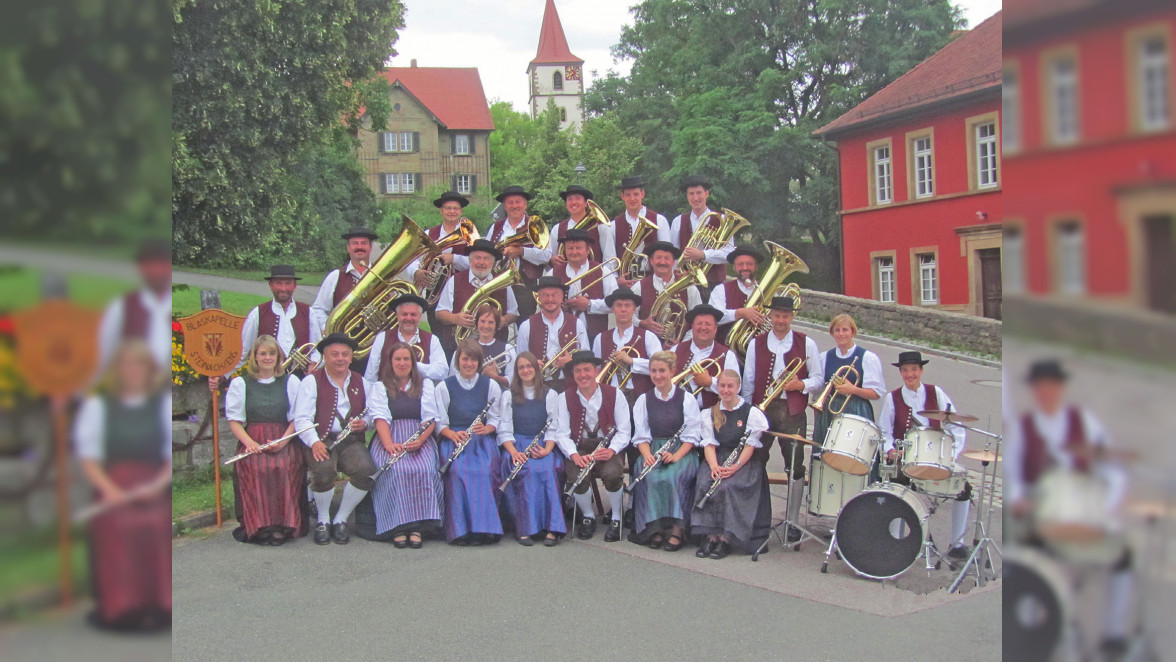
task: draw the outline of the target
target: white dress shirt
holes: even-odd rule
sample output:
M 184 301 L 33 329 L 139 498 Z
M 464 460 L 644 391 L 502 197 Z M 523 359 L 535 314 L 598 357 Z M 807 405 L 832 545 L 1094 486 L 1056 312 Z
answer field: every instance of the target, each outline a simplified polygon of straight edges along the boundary
M 809 376 L 803 380 L 804 386 L 802 393 L 807 395 L 820 390 L 824 384 L 824 361 L 816 343 L 811 336 L 806 336 L 805 349 L 805 363 L 808 369 Z M 767 349 L 775 354 L 774 373 L 764 378 L 768 384 L 786 370 L 787 362 L 784 357 L 792 348 L 796 332 L 790 330 L 782 339 L 776 336 L 774 331 L 767 332 Z M 753 338 L 748 344 L 744 365 L 745 369 L 741 394 L 744 399 L 750 401 L 753 396 L 757 378 L 756 371 L 756 355 L 758 338 Z M 786 397 L 786 392 L 780 395 L 781 400 Z
M 894 448 L 893 428 L 895 420 L 895 411 L 892 397 L 887 393 L 883 400 L 883 407 L 877 423 L 881 429 L 884 441 L 884 452 L 888 452 Z M 904 385 L 900 390 L 903 400 L 912 411 L 912 418 L 918 426 L 929 427 L 929 420 L 917 413 L 926 409 L 925 387 L 921 383 L 916 392 L 910 390 Z M 966 443 L 966 431 L 961 427 L 954 425 L 944 425 L 944 431 L 950 434 L 953 438 L 953 449 L 954 457 L 958 457 L 965 447 Z M 939 409 L 944 410 L 950 409 L 955 410 L 954 405 L 943 389 L 935 385 L 935 390 Z
M 549 247 L 542 249 L 529 245 L 523 247 L 523 255 L 521 259 L 537 266 L 544 266 L 549 263 L 552 255 L 551 242 L 549 242 Z M 514 227 L 509 218 L 506 221 L 503 225 L 504 230 L 499 242 L 521 233 L 525 234 L 527 229 L 527 216 L 524 216 L 518 228 Z M 517 258 L 514 262 L 516 268 L 521 267 Z
M 536 358 L 550 360 L 562 349 L 566 341 L 559 337 L 559 332 L 565 323 L 565 314 L 562 310 L 553 322 L 541 313 L 539 317 L 547 327 L 547 343 L 543 354 Z M 520 323 L 515 345 L 520 351 L 529 351 L 531 333 L 541 333 L 542 329 L 532 329 L 533 322 Z M 579 342 L 579 349 L 587 349 L 591 348 L 586 331 L 586 326 L 582 316 L 577 316 L 575 332 Z
M 435 310 L 456 313 L 461 309 L 454 310 L 455 285 L 454 280 L 458 278 L 465 278 L 476 289 L 492 280 L 495 274 L 488 272 L 484 278 L 478 278 L 472 270 L 455 272 L 446 282 L 441 292 Z M 502 311 L 503 315 L 518 315 L 518 306 L 514 295 L 513 288 L 506 288 L 506 309 Z
M 321 284 L 315 299 L 311 306 L 311 314 L 310 318 L 312 330 L 317 329 L 320 335 L 326 325 L 329 316 L 334 307 L 333 296 L 340 274 L 340 270 L 336 269 L 327 274 Z M 349 261 L 346 268 L 346 272 L 353 275 L 357 281 L 362 277 L 357 268 Z
M 749 412 L 746 424 L 747 429 L 751 431 L 747 441 L 747 445 L 756 448 L 762 448 L 761 436 L 769 427 L 766 415 L 759 409 L 753 406 Z M 715 435 L 712 409 L 708 409 L 701 412 L 702 427 L 700 443 L 702 447 L 719 445 Z M 725 412 L 731 412 L 745 404 L 741 397 L 735 407 L 731 409 L 726 408 L 721 401 L 716 406 Z M 726 457 L 717 457 L 720 466 L 725 461 Z
M 599 248 L 599 253 L 594 252 L 592 242 L 589 242 L 589 246 L 590 256 L 594 254 L 607 255 L 604 251 L 610 251 L 610 254 L 615 252 L 615 229 L 610 225 L 598 225 L 596 228 L 601 246 Z M 552 228 L 550 240 L 550 245 L 557 245 L 559 238 L 563 237 L 567 230 L 575 227 L 577 222 L 569 217 Z M 602 261 L 608 258 L 603 256 Z
M 571 438 L 571 417 L 566 398 L 577 397 L 585 410 L 584 432 L 596 428 L 599 422 L 598 412 L 603 402 L 603 390 L 597 387 L 590 398 L 585 398 L 577 388 L 568 389 L 558 400 L 557 404 L 554 440 L 566 457 L 570 459 L 572 455 L 578 453 L 576 441 Z M 623 393 L 617 391 L 614 407 L 614 419 L 616 423 L 616 433 L 607 447 L 615 452 L 619 452 L 629 445 L 631 434 L 631 426 L 629 406 Z M 609 430 L 601 429 L 597 432 L 604 436 Z
M 513 345 L 508 343 L 505 348 L 506 353 L 506 360 L 505 369 L 500 371 L 500 375 L 505 378 L 509 382 L 513 380 L 514 368 L 515 359 L 517 355 L 517 342 Z M 455 352 L 447 369 L 446 377 L 459 375 L 459 370 L 457 366 L 458 353 Z M 476 340 L 484 352 L 483 363 L 494 356 L 491 352 L 490 345 L 482 344 L 480 340 Z
M 428 379 L 423 379 L 421 389 L 421 422 L 433 418 L 440 420 L 436 399 L 436 384 L 432 381 Z M 408 382 L 401 387 L 401 391 L 407 391 L 410 385 Z M 389 408 L 391 405 L 391 398 L 388 398 Z M 386 392 L 387 386 L 384 387 Z
M 882 365 L 880 359 L 874 352 L 866 350 L 860 363 L 853 366 L 861 372 L 862 381 L 861 387 L 875 392 L 881 397 L 885 396 L 888 392 L 885 384 Z M 835 347 L 827 351 L 832 352 L 840 359 L 847 359 L 857 348 L 856 344 L 850 347 L 844 354 L 839 348 Z M 822 373 L 824 369 L 825 356 L 823 354 L 821 359 Z M 823 377 L 832 377 L 823 375 Z
M 670 241 L 670 226 L 665 216 L 659 213 L 653 218 L 648 216 L 648 207 L 643 206 L 639 213 L 657 226 L 655 241 Z M 623 255 L 617 254 L 616 241 L 610 241 L 603 246 L 604 260 L 614 257 L 623 258 Z M 629 236 L 632 237 L 639 223 L 638 218 L 630 215 L 627 207 L 623 214 L 623 220 L 629 224 Z M 614 226 L 610 228 L 615 238 L 616 230 Z
M 686 289 L 687 299 L 687 310 L 691 310 L 701 304 L 701 296 L 696 286 L 691 286 Z M 650 281 L 654 284 L 655 296 L 663 292 L 673 281 L 665 281 L 655 274 L 653 274 Z M 637 281 L 631 288 L 637 296 L 642 296 L 642 281 Z
M 454 246 L 442 251 L 442 255 L 449 254 L 453 254 L 452 269 L 454 273 L 470 270 L 470 264 L 468 256 L 464 255 L 454 254 Z M 418 257 L 403 269 L 396 277 L 411 282 L 413 281 L 416 272 L 421 266 L 420 262 L 421 258 Z M 458 229 L 456 224 L 452 230 L 446 230 L 442 222 L 441 235 L 442 239 Z
M 707 359 L 714 350 L 715 343 L 713 342 L 704 348 L 700 347 L 691 340 L 682 342 L 690 342 L 691 359 L 688 361 L 687 366 L 693 365 Z M 723 370 L 733 370 L 738 374 L 742 374 L 742 370 L 739 362 L 734 352 L 728 349 L 723 355 Z M 712 380 L 711 386 L 706 389 L 704 389 L 718 395 L 717 383 L 718 379 L 715 376 Z M 698 403 L 701 407 L 701 390 L 697 397 Z M 687 384 L 693 385 L 693 380 L 687 380 Z
M 640 444 L 652 442 L 652 435 L 650 427 L 647 403 L 648 398 L 652 396 L 664 402 L 668 401 L 675 396 L 678 387 L 672 386 L 668 394 L 664 396 L 656 386 L 653 390 L 639 396 L 634 405 L 633 411 L 634 429 L 632 441 L 632 445 L 636 446 Z M 680 438 L 682 444 L 698 445 L 701 438 L 701 416 L 699 406 L 696 400 L 686 393 L 683 399 L 683 412 L 685 428 Z
M 301 433 L 300 439 L 309 447 L 332 432 L 341 432 L 340 417 L 346 422 L 360 413 L 350 411 L 350 401 L 347 395 L 347 390 L 351 385 L 352 374 L 349 372 L 341 387 L 328 377 L 328 380 L 337 393 L 337 416 L 332 416 L 330 425 L 327 430 L 312 428 Z M 299 430 L 312 426 L 316 423 L 317 403 L 317 379 L 309 376 L 300 382 L 294 413 L 295 428 Z M 366 410 L 362 418 L 368 428 L 372 428 L 376 419 L 391 421 L 386 390 L 382 384 L 361 379 L 366 397 Z
M 634 332 L 639 331 L 645 334 L 645 343 L 646 353 L 640 358 L 635 358 L 630 369 L 633 374 L 649 375 L 649 357 L 662 349 L 661 341 L 655 334 L 632 325 L 625 329 L 614 327 L 605 333 L 611 334 L 617 351 L 634 341 Z M 607 361 L 610 357 L 602 355 L 604 334 L 602 334 L 593 339 L 591 348 L 594 354 L 603 361 Z M 618 386 L 618 380 L 615 374 L 608 384 L 612 386 Z
M 171 363 L 172 319 L 172 299 L 170 290 L 161 296 L 146 286 L 135 293 L 147 314 L 146 341 L 153 357 L 160 369 L 170 370 Z M 102 319 L 99 332 L 99 375 L 103 374 L 123 338 L 125 307 L 124 296 L 118 296 L 108 305 Z
M 705 262 L 709 264 L 726 264 L 728 255 L 735 249 L 734 238 L 733 236 L 726 245 L 720 248 L 704 250 Z M 680 249 L 684 249 L 684 246 L 677 246 L 680 235 L 681 224 L 685 215 L 683 214 L 675 217 L 671 225 L 670 234 L 670 241 Z M 700 217 L 692 209 L 688 215 L 692 235 L 697 231 L 701 217 L 709 214 L 712 210 L 707 208 Z
M 272 311 L 279 319 L 277 341 L 284 354 L 288 357 L 295 348 L 295 334 L 292 321 L 297 317 L 297 306 L 292 299 L 285 310 L 275 301 L 270 302 Z M 242 327 L 242 356 L 233 372 L 240 368 L 247 361 L 249 353 L 259 334 L 260 316 L 256 306 L 250 310 Z M 308 342 L 317 344 L 322 337 L 321 330 L 312 320 L 308 322 L 309 329 Z M 311 361 L 316 362 L 320 360 L 320 355 L 317 349 L 312 349 L 309 356 Z
M 721 285 L 716 287 L 711 291 L 709 299 L 709 305 L 723 311 L 723 316 L 719 323 L 721 325 L 732 323 L 736 321 L 736 312 L 737 308 L 728 308 L 726 297 L 726 288 Z M 757 283 L 754 279 L 749 287 L 742 282 L 737 280 L 736 283 L 740 291 L 749 296 L 754 292 Z
M 230 421 L 236 421 L 243 424 L 247 423 L 246 414 L 246 385 L 244 377 L 239 376 L 232 379 L 230 383 L 225 402 L 226 419 Z M 288 421 L 294 420 L 295 407 L 299 391 L 300 381 L 295 375 L 289 375 L 286 382 L 286 389 L 288 401 L 288 408 L 286 416 Z M 270 384 L 276 381 L 274 377 L 256 379 L 260 384 Z
M 80 407 L 74 420 L 73 433 L 76 454 L 79 458 L 101 462 L 105 459 L 106 403 L 102 396 L 93 395 L 86 398 Z M 161 460 L 170 462 L 172 453 L 172 420 L 171 399 L 169 394 L 162 398 L 158 415 L 164 432 L 161 436 L 159 450 Z M 122 401 L 124 406 L 133 407 L 145 403 L 147 396 Z
M 497 430 L 497 440 L 500 446 L 507 442 L 516 443 L 516 439 L 513 424 L 513 394 L 509 389 L 500 394 L 498 410 L 499 426 Z M 545 396 L 545 404 L 549 419 L 557 410 L 560 394 L 548 389 Z M 523 386 L 524 396 L 529 399 L 535 399 L 535 388 Z M 554 440 L 554 422 L 547 430 L 545 437 Z M 526 449 L 516 445 L 516 450 L 521 452 Z M 546 440 L 540 440 L 541 447 Z
M 594 314 L 607 315 L 611 313 L 603 297 L 599 299 L 589 299 L 588 314 Z M 571 283 L 568 287 L 567 299 L 580 296 L 581 284 L 594 280 L 600 276 L 601 269 L 597 269 L 591 276 L 576 283 Z M 579 268 L 569 264 L 562 268 L 569 279 L 581 276 L 590 270 L 589 262 L 585 261 Z M 603 292 L 608 293 L 617 290 L 616 273 L 609 273 L 603 279 Z M 552 268 L 546 270 L 545 275 L 558 277 L 560 281 L 564 280 L 563 273 L 557 276 Z M 580 313 L 580 318 L 585 319 L 584 314 Z M 607 270 L 607 266 L 602 268 Z
M 417 366 L 423 377 L 436 381 L 444 379 L 449 373 L 446 363 L 444 351 L 437 337 L 434 333 L 430 339 L 429 350 L 429 361 L 425 363 L 418 361 Z M 382 352 L 386 343 L 386 333 L 378 333 L 373 342 L 364 376 L 366 380 L 377 381 L 382 360 Z M 397 333 L 397 339 L 410 344 L 419 344 L 421 339 L 419 331 L 414 334 L 411 339 L 405 340 L 398 327 L 394 332 Z M 413 350 L 415 359 L 417 353 Z
M 449 407 L 451 398 L 446 381 L 440 381 L 436 387 L 436 403 L 439 429 L 450 427 L 450 420 Z M 487 378 L 489 385 L 488 395 L 489 401 L 494 403 L 487 413 L 484 424 L 496 428 L 500 425 L 498 403 L 502 390 L 498 383 Z M 468 380 L 458 375 L 456 378 L 461 387 L 467 390 L 473 388 L 478 377 Z M 474 412 L 475 415 L 481 411 L 480 406 L 478 412 Z
M 1067 470 L 1074 469 L 1074 456 L 1065 448 L 1069 435 L 1069 407 L 1063 406 L 1052 415 L 1035 409 L 1030 413 L 1031 423 L 1045 443 L 1049 464 Z M 1007 428 L 1004 443 L 1004 487 L 1006 500 L 1012 502 L 1023 499 L 1032 486 L 1026 485 L 1023 479 L 1025 444 L 1021 420 L 1018 416 Z M 1125 492 L 1125 475 L 1120 467 L 1106 461 L 1091 461 L 1095 471 L 1112 488 L 1111 499 L 1112 511 L 1117 508 Z M 1101 422 L 1086 408 L 1079 409 L 1086 438 L 1093 447 L 1108 448 L 1112 442 Z

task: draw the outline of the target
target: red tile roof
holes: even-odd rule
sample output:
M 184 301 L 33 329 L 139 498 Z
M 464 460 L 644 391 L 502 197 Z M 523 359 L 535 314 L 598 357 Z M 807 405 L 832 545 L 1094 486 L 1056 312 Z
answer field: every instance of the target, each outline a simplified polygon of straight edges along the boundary
M 405 89 L 434 115 L 439 123 L 446 129 L 493 130 L 494 126 L 477 68 L 400 67 L 386 69 L 380 74 L 394 86 L 399 85 Z
M 1001 86 L 1002 62 L 1002 31 L 1001 12 L 997 12 L 978 26 L 952 41 L 939 51 L 840 117 L 815 132 L 819 135 L 832 136 L 864 123 L 873 123 L 890 116 L 909 113 L 913 109 L 992 88 L 999 90 Z
M 581 63 L 585 62 L 570 52 L 566 37 L 553 0 L 547 0 L 540 35 L 537 53 L 531 64 L 553 64 Z

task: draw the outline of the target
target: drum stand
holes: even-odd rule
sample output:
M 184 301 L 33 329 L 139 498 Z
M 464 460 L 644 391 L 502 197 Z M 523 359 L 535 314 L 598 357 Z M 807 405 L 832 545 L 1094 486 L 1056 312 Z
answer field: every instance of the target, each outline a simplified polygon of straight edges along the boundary
M 958 576 L 948 588 L 948 593 L 955 593 L 969 572 L 969 568 L 974 568 L 977 587 L 983 587 L 988 581 L 985 570 L 993 571 L 992 552 L 1003 559 L 999 546 L 988 534 L 991 524 L 994 496 L 1003 439 L 1002 435 L 948 421 L 949 423 L 991 438 L 985 445 L 985 452 L 995 443 L 995 461 L 982 461 L 982 479 L 977 500 L 977 506 L 974 527 L 973 551 L 962 567 Z M 984 558 L 984 569 L 980 568 L 982 554 Z M 988 470 L 990 463 L 992 467 L 991 477 Z M 995 580 L 997 576 L 994 571 L 991 578 Z
M 786 493 L 785 518 L 772 527 L 767 538 L 752 555 L 752 561 L 758 561 L 759 554 L 766 550 L 771 534 L 774 534 L 784 547 L 792 547 L 793 551 L 799 551 L 801 544 L 809 539 L 820 540 L 819 536 L 789 519 L 789 515 L 791 503 L 791 486 L 797 465 L 797 444 L 793 442 L 791 454 L 791 463 L 789 469 L 789 488 Z M 790 544 L 786 538 L 780 535 L 779 529 L 787 525 L 801 531 L 801 539 Z M 834 532 L 834 542 L 836 537 Z

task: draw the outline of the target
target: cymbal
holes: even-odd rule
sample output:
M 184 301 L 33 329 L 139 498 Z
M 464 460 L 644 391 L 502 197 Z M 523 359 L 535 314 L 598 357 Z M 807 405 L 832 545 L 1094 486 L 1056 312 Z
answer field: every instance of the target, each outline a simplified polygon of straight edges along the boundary
M 1002 461 L 1002 457 L 997 455 L 992 451 L 986 451 L 974 450 L 962 452 L 962 455 L 967 458 L 983 462 Z
M 971 423 L 976 422 L 980 419 L 976 416 L 954 411 L 930 410 L 918 411 L 918 415 L 922 416 L 930 420 L 954 422 L 955 423 Z
M 1086 459 L 1105 460 L 1114 460 L 1124 462 L 1129 462 L 1138 460 L 1141 455 L 1139 451 L 1129 449 L 1111 448 L 1102 447 L 1098 446 L 1086 445 L 1067 450 L 1077 457 L 1081 457 Z
M 788 439 L 794 441 L 798 441 L 810 445 L 819 447 L 821 444 L 812 439 L 798 435 L 785 433 L 781 433 L 769 431 L 763 433 L 784 439 Z
M 1162 501 L 1156 500 L 1154 501 L 1137 501 L 1126 504 L 1125 508 L 1128 513 L 1147 519 L 1156 519 L 1165 518 L 1176 515 L 1176 508 Z

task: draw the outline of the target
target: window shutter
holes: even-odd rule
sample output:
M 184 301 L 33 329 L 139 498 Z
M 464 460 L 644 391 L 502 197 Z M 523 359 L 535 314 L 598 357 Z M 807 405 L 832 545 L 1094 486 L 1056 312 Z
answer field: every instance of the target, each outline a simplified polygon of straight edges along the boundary
M 451 155 L 456 155 L 457 141 L 456 134 L 450 134 L 451 150 Z
M 475 153 L 475 138 L 473 134 L 469 134 L 467 138 L 469 148 L 468 151 L 471 156 Z
M 381 194 L 387 194 L 387 173 L 379 173 L 379 189 Z
M 477 190 L 477 175 L 470 175 L 470 195 L 476 194 Z
M 452 175 L 451 177 L 451 181 L 450 190 L 456 191 L 457 189 L 457 175 Z
M 412 152 L 420 152 L 420 132 L 413 132 L 412 137 Z
M 377 152 L 382 153 L 386 152 L 385 148 L 386 132 L 381 132 L 377 134 Z
M 420 193 L 424 192 L 423 173 L 416 173 L 415 177 L 415 181 L 416 191 L 414 192 Z

